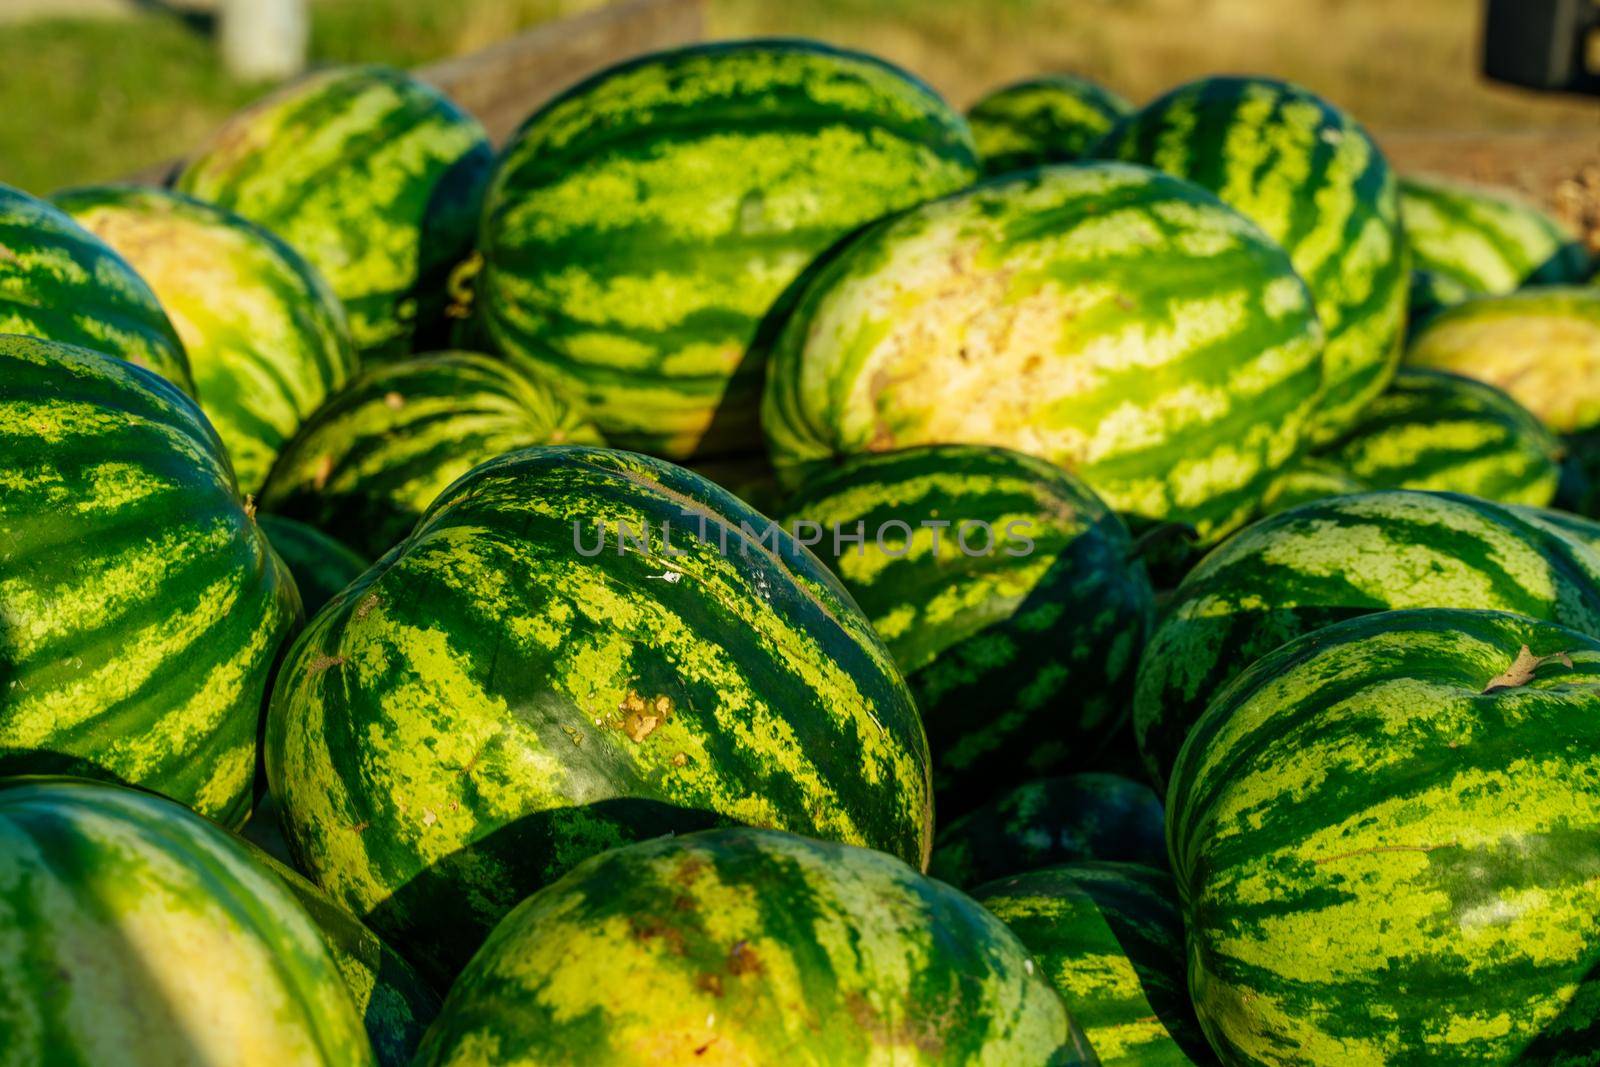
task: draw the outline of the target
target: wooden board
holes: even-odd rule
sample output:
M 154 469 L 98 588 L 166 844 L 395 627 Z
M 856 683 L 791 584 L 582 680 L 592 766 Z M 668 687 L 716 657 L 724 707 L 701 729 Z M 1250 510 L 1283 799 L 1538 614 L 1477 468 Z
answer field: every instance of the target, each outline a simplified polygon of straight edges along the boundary
M 1566 132 L 1484 132 L 1480 133 L 1424 132 L 1378 134 L 1378 139 L 1386 154 L 1401 173 L 1445 177 L 1516 190 L 1551 211 L 1586 238 L 1591 249 L 1600 254 L 1600 129 Z

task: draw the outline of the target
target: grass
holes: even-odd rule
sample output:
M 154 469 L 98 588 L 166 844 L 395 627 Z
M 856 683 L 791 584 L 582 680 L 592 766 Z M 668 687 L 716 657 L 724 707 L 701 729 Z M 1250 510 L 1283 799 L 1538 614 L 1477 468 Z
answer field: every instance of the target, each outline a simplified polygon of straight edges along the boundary
M 800 34 L 873 51 L 916 71 L 962 106 L 995 85 L 1044 70 L 1069 70 L 1095 78 L 1139 101 L 1174 83 L 1212 71 L 1253 71 L 1290 77 L 1347 106 L 1372 127 L 1465 129 L 1559 127 L 1591 129 L 1600 121 L 1600 102 L 1544 97 L 1486 85 L 1475 75 L 1477 4 L 1462 0 L 1006 0 L 707 0 L 711 35 Z M 178 17 L 156 13 L 116 20 L 47 20 L 0 27 L 0 180 L 43 194 L 64 185 L 117 177 L 182 153 L 231 111 L 269 87 L 235 82 L 220 68 L 208 38 Z M 598 4 L 594 0 L 312 0 L 312 53 L 315 62 L 375 61 L 411 65 L 480 48 L 540 22 Z

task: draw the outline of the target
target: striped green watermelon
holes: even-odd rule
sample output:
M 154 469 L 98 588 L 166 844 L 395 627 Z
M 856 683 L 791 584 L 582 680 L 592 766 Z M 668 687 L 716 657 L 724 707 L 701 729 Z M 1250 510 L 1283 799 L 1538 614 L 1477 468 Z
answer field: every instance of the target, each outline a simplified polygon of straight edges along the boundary
M 992 176 L 1046 164 L 1076 161 L 1123 116 L 1133 111 L 1132 105 L 1117 94 L 1085 78 L 1069 75 L 1048 75 L 1012 84 L 986 95 L 970 108 L 967 116 L 985 173 Z
M 1395 608 L 1487 608 L 1509 610 L 1600 635 L 1600 555 L 1513 508 L 1457 494 L 1385 491 L 1319 500 L 1272 516 L 1244 530 L 1204 559 L 1177 589 L 1150 641 L 1138 673 L 1133 713 L 1139 748 L 1154 780 L 1165 783 L 1182 742 L 1209 702 L 1250 664 L 1295 637 L 1345 618 Z
M 55 206 L 0 183 L 0 334 L 20 334 L 86 347 L 113 355 L 160 374 L 192 396 L 194 387 L 183 345 L 151 287 L 114 251 Z
M 491 1061 L 498 1065 L 581 1064 L 605 1067 L 711 1063 L 828 1067 L 875 1063 L 901 1067 L 1053 1067 L 1096 1062 L 1060 1000 L 1013 934 L 969 898 L 881 853 L 768 831 L 731 828 L 636 844 L 597 856 L 519 906 L 496 929 L 452 990 L 418 1057 L 418 1067 Z
M 254 845 L 248 847 L 254 859 L 280 879 L 321 932 L 329 953 L 346 986 L 371 1043 L 378 1067 L 408 1067 L 427 1027 L 438 1014 L 441 1003 L 437 994 L 400 955 L 298 872 Z
M 1542 211 L 1503 192 L 1445 180 L 1405 178 L 1399 184 L 1406 243 L 1411 248 L 1413 265 L 1470 293 L 1506 293 L 1528 284 L 1569 284 L 1583 281 L 1590 267 L 1588 253 L 1557 220 Z
M 369 565 L 368 561 L 337 540 L 304 523 L 276 515 L 258 513 L 256 522 L 293 577 L 307 617 L 313 615 L 329 600 L 363 573 Z
M 600 443 L 588 420 L 552 390 L 505 361 L 470 353 L 435 353 L 370 368 L 325 403 L 284 448 L 261 493 L 263 508 L 306 522 L 367 555 L 377 557 L 401 540 L 440 491 L 477 464 L 512 450 L 545 443 Z
M 297 626 L 300 606 L 294 585 L 239 498 L 221 444 L 193 401 L 151 372 L 96 352 L 29 338 L 0 335 L 0 679 L 0 775 L 67 772 L 113 779 L 153 789 L 230 825 L 238 825 L 250 809 L 258 725 L 278 656 Z
M 1459 303 L 1473 295 L 1472 290 L 1445 275 L 1431 271 L 1413 269 L 1408 294 L 1407 327 L 1408 337 L 1413 337 L 1427 321 L 1444 308 Z
M 1163 869 L 1167 864 L 1162 803 L 1149 786 L 1111 773 L 1084 773 L 1027 782 L 971 812 L 940 826 L 929 866 L 929 874 L 961 888 L 1036 869 L 1087 860 L 1126 861 Z
M 137 186 L 98 186 L 57 194 L 55 203 L 128 260 L 153 289 L 174 324 L 187 352 L 200 403 L 227 448 L 242 492 L 258 493 L 277 452 L 309 414 L 355 372 L 356 358 L 341 306 L 320 278 L 300 256 L 267 231 L 238 216 L 180 194 Z
M 0 1052 L 8 1065 L 115 1065 L 127 1067 L 216 1064 L 271 1064 L 277 1067 L 359 1067 L 375 1063 L 359 1017 L 318 929 L 288 890 L 228 834 L 176 804 L 136 790 L 73 779 L 0 778 Z
M 266 772 L 301 868 L 432 975 L 450 977 L 512 905 L 591 855 L 629 840 L 730 822 L 776 827 L 879 848 L 923 865 L 931 843 L 929 760 L 921 721 L 889 654 L 831 575 L 782 532 L 728 494 L 681 468 L 631 453 L 564 445 L 523 450 L 479 466 L 437 499 L 410 537 L 318 615 L 286 657 L 266 730 Z
M 450 271 L 469 254 L 493 154 L 481 125 L 435 89 L 401 71 L 362 65 L 322 70 L 282 89 L 229 119 L 193 156 L 176 179 L 176 188 L 242 215 L 281 236 L 319 271 L 346 307 L 355 344 L 367 358 L 390 358 L 444 330 Z
M 1113 508 L 1145 518 L 1187 521 L 1211 539 L 1249 515 L 1277 469 L 1292 458 L 1321 382 L 1321 334 L 1309 294 L 1283 252 L 1251 223 L 1201 189 L 1146 168 L 1104 163 L 1046 168 L 1001 178 L 871 227 L 815 274 L 775 345 L 763 405 L 763 425 L 779 476 L 791 485 L 837 457 L 936 443 L 991 444 L 1030 452 L 1078 474 Z
M 1552 501 L 1558 482 L 1562 445 L 1532 414 L 1498 388 L 1456 374 L 1421 368 L 1401 368 L 1386 391 L 1374 400 L 1342 436 L 1318 451 L 1318 458 L 1337 466 L 1370 488 L 1454 491 L 1502 502 L 1542 507 Z
M 1188 932 L 1190 988 L 1200 1021 L 1225 1064 L 1236 1065 L 1592 1064 L 1600 1060 L 1600 676 L 1600 642 L 1571 630 L 1509 613 L 1422 609 L 1373 615 L 1311 633 L 1258 662 L 1212 703 L 1178 758 L 1170 791 L 1169 834 Z
M 1405 356 L 1407 364 L 1446 370 L 1474 377 L 1504 390 L 1557 433 L 1570 433 L 1600 424 L 1600 287 L 1572 286 L 1568 287 L 1536 287 L 1505 295 L 1473 298 L 1437 314 L 1414 338 Z
M 1577 514 L 1555 508 L 1518 507 L 1514 509 L 1524 517 L 1536 523 L 1552 528 L 1562 535 L 1596 552 L 1600 552 L 1600 522 Z
M 703 45 L 640 57 L 579 84 L 529 118 L 500 155 L 486 203 L 480 245 L 485 261 L 476 296 L 487 329 L 502 350 L 530 361 L 586 399 L 606 437 L 624 447 L 678 458 L 735 453 L 759 444 L 756 416 L 764 363 L 757 332 L 771 305 L 818 254 L 856 226 L 967 185 L 979 175 L 971 135 L 961 117 L 920 81 L 874 58 L 802 41 L 746 41 Z
M 972 889 L 973 897 L 1014 932 L 1062 997 L 1102 1064 L 1111 1067 L 1183 1067 L 1216 1062 L 1194 1015 L 1185 984 L 1184 933 L 1171 874 L 1135 863 L 1083 862 L 1019 874 Z
M 939 810 L 948 815 L 972 809 L 1025 776 L 1093 765 L 1125 718 L 1131 698 L 1133 673 L 1149 626 L 1153 595 L 1124 523 L 1076 478 L 1040 459 L 1001 448 L 942 445 L 853 457 L 805 485 L 789 502 L 787 527 L 831 567 L 884 640 L 911 688 L 928 733 Z M 864 535 L 856 545 L 844 540 L 852 532 Z
M 1372 138 L 1348 115 L 1302 88 L 1268 78 L 1212 77 L 1182 85 L 1119 122 L 1091 152 L 1096 157 L 1148 164 L 1201 185 L 1255 221 L 1288 252 L 1313 293 L 1328 337 L 1324 359 L 1324 393 L 1312 427 L 1319 441 L 1342 431 L 1386 384 L 1401 354 L 1410 277 L 1395 177 Z
M 1262 514 L 1272 514 L 1324 498 L 1368 491 L 1370 487 L 1337 463 L 1314 456 L 1302 456 L 1280 473 L 1263 499 Z

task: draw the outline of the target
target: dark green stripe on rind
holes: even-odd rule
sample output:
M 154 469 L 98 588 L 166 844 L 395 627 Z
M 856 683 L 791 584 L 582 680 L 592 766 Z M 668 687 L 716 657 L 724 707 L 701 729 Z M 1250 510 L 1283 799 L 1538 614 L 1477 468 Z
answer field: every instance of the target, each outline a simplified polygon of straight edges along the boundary
M 793 485 L 837 456 L 937 443 L 991 444 L 1029 452 L 1074 472 L 1119 512 L 1192 523 L 1212 539 L 1248 517 L 1278 469 L 1292 459 L 1321 382 L 1321 334 L 1309 293 L 1284 254 L 1256 226 L 1203 190 L 1147 168 L 1101 163 L 1047 168 L 998 179 L 869 228 L 815 273 L 775 346 L 761 417 L 778 474 Z
M 1044 164 L 1076 161 L 1123 116 L 1134 109 L 1125 99 L 1092 81 L 1069 75 L 1052 75 L 1019 82 L 986 95 L 968 110 L 968 119 L 986 175 L 993 176 Z
M 319 271 L 346 306 L 356 346 L 368 357 L 389 358 L 407 353 L 415 341 L 444 329 L 449 273 L 470 251 L 493 154 L 481 125 L 435 89 L 399 70 L 365 65 L 321 71 L 284 88 L 234 116 L 202 146 L 177 177 L 177 188 L 240 214 L 281 236 Z
M 195 391 L 182 343 L 157 298 L 142 278 L 116 253 L 55 206 L 0 183 L 0 334 L 19 334 L 85 347 L 111 355 L 158 373 L 189 394 Z
M 502 1066 L 571 1063 L 629 1067 L 675 1063 L 778 1064 L 806 1067 L 891 1063 L 899 1067 L 1054 1067 L 1095 1062 L 1063 1005 L 1017 939 L 972 900 L 880 853 L 771 832 L 728 829 L 642 843 L 596 857 L 523 904 L 501 924 L 454 988 L 418 1059 L 419 1067 L 486 1059 Z
M 1162 803 L 1149 786 L 1114 774 L 1086 773 L 1028 782 L 966 815 L 941 826 L 929 866 L 929 874 L 960 888 L 1044 867 L 1087 860 L 1126 861 L 1164 869 L 1167 864 Z
M 1226 1064 L 1360 1064 L 1381 1067 L 1444 1064 L 1593 1064 L 1600 1037 L 1600 643 L 1570 630 L 1506 613 L 1438 610 L 1378 614 L 1321 629 L 1259 661 L 1212 703 L 1178 758 L 1169 796 L 1169 834 L 1189 937 L 1190 989 L 1202 1024 Z
M 1550 503 L 1557 487 L 1562 446 L 1532 414 L 1499 389 L 1460 375 L 1417 368 L 1402 368 L 1387 390 L 1369 405 L 1345 433 L 1317 453 L 1319 459 L 1334 464 L 1373 489 L 1413 489 L 1458 492 L 1501 502 L 1541 507 Z
M 277 452 L 307 416 L 355 372 L 356 360 L 342 306 L 309 264 L 271 233 L 239 216 L 180 194 L 137 186 L 99 186 L 57 194 L 55 203 L 126 258 L 151 286 L 170 317 L 187 352 L 202 408 L 228 449 L 242 492 L 258 493 Z
M 1185 1067 L 1216 1062 L 1196 1019 L 1187 994 L 1184 933 L 1170 874 L 1134 863 L 1086 862 L 1053 867 L 992 882 L 971 891 L 974 898 L 1014 932 L 1059 993 L 1105 1067 Z
M 253 859 L 277 876 L 319 929 L 333 961 L 345 983 L 371 1043 L 378 1067 L 408 1067 L 427 1027 L 439 1013 L 441 999 L 404 959 L 358 920 L 336 904 L 306 878 L 260 848 L 248 844 Z
M 1123 523 L 1083 483 L 1045 461 L 1004 449 L 954 445 L 917 448 L 853 458 L 802 487 L 788 505 L 788 525 L 833 569 L 887 644 L 910 685 L 928 731 L 939 811 L 949 816 L 971 809 L 1024 776 L 1091 766 L 1127 716 L 1136 664 L 1150 621 L 1153 593 Z M 843 539 L 861 532 L 859 545 Z
M 284 448 L 262 491 L 262 507 L 304 522 L 376 558 L 402 539 L 437 494 L 477 464 L 519 448 L 548 443 L 601 443 L 587 419 L 552 390 L 503 360 L 470 353 L 438 353 L 371 368 L 329 399 Z
M 1457 494 L 1390 491 L 1331 498 L 1281 512 L 1251 526 L 1211 553 L 1178 587 L 1150 641 L 1138 673 L 1133 716 L 1140 750 L 1155 781 L 1165 782 L 1182 741 L 1219 690 L 1254 661 L 1293 638 L 1342 619 L 1394 608 L 1493 608 L 1551 620 L 1583 632 L 1600 634 L 1600 555 L 1512 508 Z
M 0 782 L 0 1051 L 9 1065 L 69 1065 L 278 1064 L 299 1067 L 366 1067 L 374 1062 L 358 1015 L 317 928 L 285 887 L 228 834 L 176 804 L 139 791 L 79 780 L 14 778 Z
M 1399 182 L 1401 210 L 1414 268 L 1426 271 L 1467 293 L 1505 293 L 1529 284 L 1569 284 L 1583 282 L 1589 270 L 1588 252 L 1554 218 L 1503 193 L 1436 179 L 1406 178 Z
M 1302 88 L 1266 78 L 1211 77 L 1180 86 L 1121 121 L 1091 152 L 1097 156 L 1147 164 L 1201 185 L 1255 221 L 1287 251 L 1314 294 L 1328 340 L 1324 360 L 1324 393 L 1312 427 L 1313 436 L 1323 440 L 1343 429 L 1384 388 L 1398 360 L 1403 342 L 1410 265 L 1402 235 L 1397 182 L 1383 155 L 1364 129 L 1346 114 Z
M 337 540 L 304 523 L 276 515 L 258 514 L 257 523 L 295 580 L 307 617 L 313 615 L 328 601 L 359 577 L 371 563 Z
M 861 224 L 970 184 L 979 171 L 966 123 L 927 86 L 880 60 L 803 41 L 748 41 L 703 45 L 646 56 L 597 75 L 536 112 L 503 150 L 487 197 L 480 244 L 485 260 L 476 298 L 487 329 L 503 350 L 529 360 L 584 398 L 607 437 L 620 445 L 678 458 L 736 453 L 759 443 L 756 416 L 765 355 L 752 345 L 770 306 L 820 252 Z
M 930 768 L 921 721 L 888 653 L 828 571 L 783 533 L 742 543 L 741 524 L 764 536 L 767 520 L 688 471 L 634 454 L 575 446 L 520 451 L 478 467 L 438 499 L 413 534 L 318 615 L 287 657 L 268 720 L 265 764 L 295 854 L 322 887 L 436 977 L 453 975 L 492 925 L 524 896 L 596 852 L 643 837 L 737 821 L 877 847 L 923 865 L 931 845 Z M 649 523 L 649 547 L 620 550 L 619 522 L 638 540 Z
M 1507 295 L 1474 297 L 1439 313 L 1414 337 L 1405 355 L 1407 364 L 1456 372 L 1484 381 L 1506 391 L 1556 433 L 1573 433 L 1600 425 L 1600 288 L 1589 286 L 1534 287 Z
M 292 581 L 239 500 L 220 443 L 195 404 L 164 379 L 127 363 L 87 350 L 21 337 L 0 338 L 0 645 L 0 774 L 69 773 L 112 778 L 159 791 L 229 825 L 238 825 L 249 811 L 259 722 L 278 655 L 295 629 L 300 606 Z

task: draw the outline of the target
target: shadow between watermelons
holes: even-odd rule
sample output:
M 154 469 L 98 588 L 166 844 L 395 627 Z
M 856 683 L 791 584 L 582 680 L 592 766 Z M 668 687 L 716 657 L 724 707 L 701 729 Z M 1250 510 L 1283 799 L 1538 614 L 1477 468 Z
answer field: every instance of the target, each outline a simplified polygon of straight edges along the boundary
M 621 797 L 532 813 L 495 828 L 471 844 L 436 861 L 360 918 L 391 942 L 437 988 L 448 988 L 497 922 L 520 901 L 603 849 L 594 847 L 596 837 L 613 836 L 609 848 L 661 836 L 740 824 L 715 812 L 681 807 L 654 799 Z M 573 825 L 583 823 L 582 839 L 573 834 Z M 414 935 L 419 928 L 428 932 L 424 939 Z

